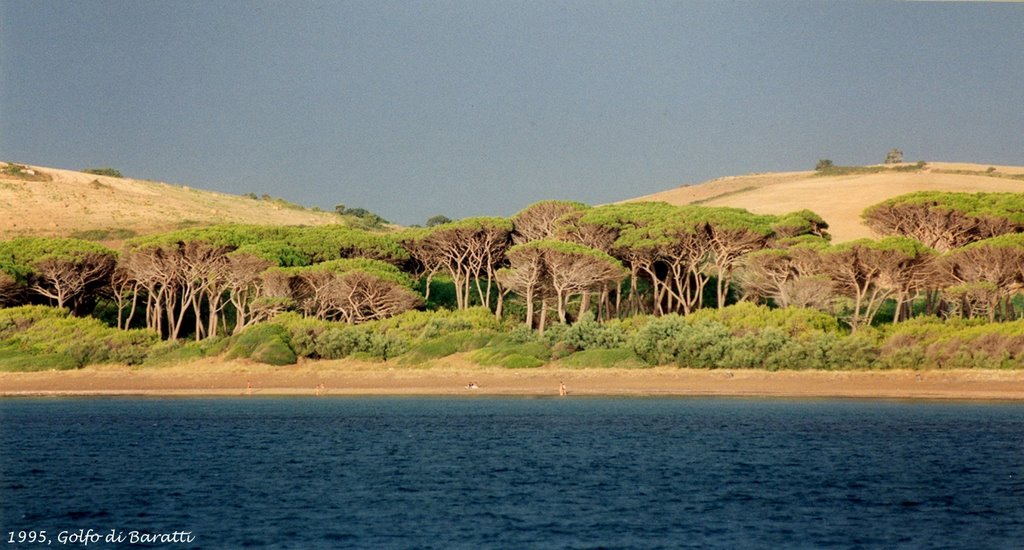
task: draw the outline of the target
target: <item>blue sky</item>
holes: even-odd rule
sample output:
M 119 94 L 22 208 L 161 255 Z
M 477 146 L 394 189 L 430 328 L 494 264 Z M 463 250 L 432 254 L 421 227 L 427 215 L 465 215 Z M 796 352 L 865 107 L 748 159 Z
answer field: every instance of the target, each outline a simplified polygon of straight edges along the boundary
M 818 159 L 829 158 L 839 164 L 878 163 L 893 146 L 903 149 L 907 159 L 969 161 L 984 164 L 1024 164 L 1024 4 L 925 2 L 768 2 L 510 1 L 365 2 L 103 1 L 48 2 L 0 0 L 0 159 L 66 168 L 113 166 L 128 175 L 232 193 L 267 193 L 307 205 L 364 207 L 402 224 L 423 223 L 429 216 L 509 215 L 537 200 L 555 198 L 604 203 L 726 175 L 812 168 Z

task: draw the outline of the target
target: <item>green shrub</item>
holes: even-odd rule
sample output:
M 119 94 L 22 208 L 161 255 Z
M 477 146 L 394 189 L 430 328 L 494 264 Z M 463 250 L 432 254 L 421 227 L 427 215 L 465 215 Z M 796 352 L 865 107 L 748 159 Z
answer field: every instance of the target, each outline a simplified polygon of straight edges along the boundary
M 203 340 L 198 342 L 192 341 L 181 341 L 169 340 L 158 343 L 151 347 L 148 355 L 143 364 L 150 367 L 164 366 L 187 362 L 209 357 L 214 357 L 222 353 L 231 341 L 229 338 L 218 337 Z
M 248 328 L 238 335 L 233 337 L 227 351 L 228 358 L 245 357 L 249 357 L 256 348 L 263 343 L 271 339 L 277 339 L 286 340 L 290 338 L 287 329 L 279 324 L 271 323 L 263 323 L 252 326 Z
M 326 359 L 338 359 L 346 357 L 357 357 L 381 360 L 387 360 L 405 353 L 409 346 L 408 341 L 399 335 L 381 333 L 368 324 L 364 325 L 345 325 L 340 323 L 325 330 L 319 337 L 316 343 L 316 355 Z
M 18 371 L 65 370 L 74 369 L 80 366 L 71 356 L 49 353 L 34 353 L 18 349 L 14 347 L 0 347 L 0 371 Z
M 842 370 L 942 368 L 1024 368 L 1024 320 L 1004 323 L 987 323 L 982 320 L 919 318 L 880 329 L 865 326 L 852 334 L 842 334 L 833 320 L 825 323 L 818 313 L 807 310 L 772 310 L 739 304 L 717 312 L 699 313 L 686 318 L 671 315 L 651 320 L 630 338 L 630 346 L 640 358 L 653 365 L 673 363 L 690 368 L 737 368 Z
M 517 324 L 505 333 L 505 335 L 510 343 L 525 343 L 538 341 L 537 333 L 528 326 L 524 324 Z
M 538 334 L 538 339 L 544 342 L 549 346 L 553 346 L 565 340 L 565 336 L 569 329 L 568 325 L 557 323 L 551 323 L 551 319 L 549 315 L 548 319 L 548 323 L 544 330 L 543 334 Z
M 625 333 L 621 326 L 616 322 L 600 323 L 596 322 L 592 312 L 587 312 L 574 324 L 567 329 L 561 336 L 561 341 L 574 350 L 611 349 L 623 346 L 626 340 Z
M 816 333 L 802 339 L 792 339 L 786 344 L 764 359 L 764 368 L 770 371 L 787 369 L 796 370 L 831 370 L 830 355 L 832 347 L 837 340 L 844 336 L 834 333 Z
M 6 339 L 29 328 L 39 321 L 44 319 L 65 318 L 70 314 L 67 309 L 60 309 L 52 307 L 36 305 L 8 308 L 0 308 L 0 340 Z
M 674 315 L 668 315 L 651 322 L 634 336 L 631 347 L 637 355 L 650 364 L 657 365 L 675 363 L 682 367 L 695 368 L 717 368 L 723 365 L 733 345 L 733 336 L 726 326 L 718 322 L 702 320 L 690 320 Z M 742 357 L 737 357 L 736 362 L 742 362 Z
M 272 322 L 282 326 L 288 331 L 290 346 L 298 356 L 310 358 L 336 358 L 345 356 L 323 355 L 320 340 L 321 335 L 329 328 L 336 326 L 340 327 L 349 326 L 337 323 L 332 323 L 313 318 L 306 318 L 294 312 L 288 312 L 277 315 Z
M 297 358 L 294 352 L 284 340 L 280 339 L 272 339 L 259 345 L 252 353 L 250 357 L 253 361 L 276 366 L 280 366 L 292 364 L 296 362 Z
M 592 349 L 577 352 L 561 360 L 559 364 L 564 367 L 575 368 L 647 368 L 651 367 L 646 363 L 631 350 L 624 348 L 614 348 L 610 349 Z
M 408 311 L 388 319 L 365 324 L 373 327 L 382 332 L 399 334 L 403 337 L 412 340 L 428 339 L 463 330 L 497 330 L 501 329 L 501 323 L 488 308 L 475 307 L 464 310 Z
M 125 228 L 112 228 L 110 229 L 91 229 L 72 232 L 71 237 L 77 239 L 92 241 L 121 240 L 129 239 L 139 235 L 133 230 Z
M 887 368 L 1024 368 L 1024 320 L 1001 323 L 987 323 L 979 319 L 952 319 L 944 321 L 934 318 L 917 318 L 889 327 L 880 351 L 882 361 Z
M 845 335 L 839 331 L 835 320 L 815 311 L 795 308 L 791 310 L 775 310 L 751 304 L 739 304 L 719 310 L 703 310 L 687 318 L 671 315 L 651 320 L 637 330 L 630 340 L 631 349 L 643 360 L 652 365 L 676 364 L 682 367 L 696 368 L 777 369 L 866 369 L 879 367 L 879 334 L 871 329 L 864 329 L 853 335 Z
M 370 332 L 348 325 L 332 326 L 324 330 L 315 341 L 315 356 L 325 359 L 339 359 L 347 357 L 355 353 L 368 351 L 372 346 Z
M 491 341 L 495 334 L 491 331 L 471 330 L 463 330 L 421 341 L 412 345 L 409 350 L 402 357 L 402 363 L 413 365 L 429 360 L 448 356 L 456 353 L 472 351 L 484 347 Z
M 748 302 L 741 302 L 721 309 L 709 308 L 699 310 L 691 316 L 692 320 L 708 320 L 726 325 L 733 333 L 738 335 L 762 330 L 768 328 L 782 329 L 786 334 L 797 337 L 805 337 L 816 332 L 838 332 L 840 328 L 837 318 L 815 309 L 794 307 L 782 308 L 773 308 Z
M 39 320 L 28 328 L 14 335 L 7 341 L 30 353 L 63 355 L 70 357 L 77 366 L 113 362 L 123 363 L 131 365 L 142 363 L 148 355 L 150 348 L 159 341 L 159 336 L 154 332 L 140 329 L 120 330 L 109 327 L 97 319 L 64 317 L 60 318 L 51 317 Z
M 879 173 L 891 170 L 886 166 L 845 166 L 835 165 L 829 160 L 825 159 L 818 162 L 815 169 L 815 176 L 832 176 L 853 175 Z
M 570 356 L 578 350 L 567 343 L 563 341 L 558 341 L 550 346 L 550 358 L 553 360 L 558 360 Z
M 891 342 L 887 342 L 886 346 L 888 349 L 883 349 L 884 359 L 884 365 L 889 368 L 898 369 L 915 370 L 923 368 L 928 365 L 928 359 L 924 347 L 913 345 L 889 347 L 892 344 L 897 344 L 900 338 L 894 338 Z
M 724 356 L 718 365 L 722 368 L 778 370 L 782 368 L 799 368 L 795 366 L 788 366 L 780 355 L 787 348 L 796 345 L 781 329 L 774 327 L 769 327 L 758 333 L 731 338 L 721 342 L 725 349 Z
M 650 320 L 633 335 L 630 346 L 637 355 L 650 365 L 664 365 L 674 363 L 678 353 L 677 335 L 689 325 L 684 317 L 674 314 Z
M 407 352 L 411 339 L 405 332 L 421 332 L 430 319 L 430 315 L 416 316 L 425 312 L 410 312 L 382 321 L 374 321 L 356 325 L 305 318 L 294 312 L 288 312 L 275 317 L 273 322 L 286 328 L 289 335 L 289 345 L 296 355 L 302 357 L 326 359 L 339 359 L 347 357 L 360 357 L 385 361 Z M 409 329 L 406 324 L 410 324 L 413 328 Z
M 124 178 L 123 174 L 118 170 L 108 167 L 104 167 L 102 168 L 87 168 L 82 170 L 82 172 L 95 175 L 105 176 L 119 178 Z
M 366 328 L 368 336 L 366 343 L 365 348 L 357 350 L 355 356 L 361 355 L 365 358 L 369 358 L 386 361 L 399 356 L 409 350 L 409 344 L 408 340 L 400 335 L 376 332 Z
M 869 327 L 865 327 L 850 335 L 836 339 L 829 351 L 828 362 L 832 369 L 841 370 L 864 370 L 878 368 L 885 366 L 879 362 L 880 352 L 877 333 Z
M 913 164 L 906 164 L 897 166 L 893 166 L 891 169 L 897 172 L 913 172 L 923 170 L 928 164 L 924 161 L 918 161 Z
M 19 165 L 14 163 L 5 163 L 4 167 L 0 167 L 0 173 L 8 175 L 19 176 L 25 174 L 29 167 L 23 165 Z
M 727 327 L 719 323 L 700 321 L 696 321 L 677 334 L 675 340 L 676 362 L 680 367 L 713 369 L 720 367 L 731 350 L 732 342 L 732 336 Z
M 513 354 L 506 356 L 497 362 L 497 365 L 502 367 L 511 369 L 528 368 L 536 368 L 544 365 L 544 361 L 532 356 L 519 354 Z
M 293 364 L 296 360 L 296 356 L 290 345 L 289 331 L 282 325 L 271 323 L 265 323 L 252 326 L 233 338 L 227 349 L 226 358 L 248 358 L 254 361 L 275 365 Z
M 485 366 L 501 366 L 507 368 L 533 368 L 543 366 L 550 358 L 550 351 L 543 343 L 537 342 L 518 344 L 507 342 L 493 342 L 489 345 L 471 353 L 469 359 L 477 364 Z
M 380 227 L 389 222 L 380 216 L 364 208 L 347 208 L 342 204 L 337 204 L 335 210 L 338 214 L 346 218 L 353 218 L 362 223 L 353 224 L 361 227 L 374 228 Z

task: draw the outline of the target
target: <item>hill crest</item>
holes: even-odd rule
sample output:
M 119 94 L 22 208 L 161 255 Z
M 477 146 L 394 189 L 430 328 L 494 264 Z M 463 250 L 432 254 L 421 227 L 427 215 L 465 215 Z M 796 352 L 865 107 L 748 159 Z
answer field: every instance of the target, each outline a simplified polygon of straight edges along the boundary
M 4 162 L 0 162 L 0 239 L 28 236 L 80 237 L 112 244 L 132 236 L 221 223 L 255 223 L 267 225 L 323 225 L 345 223 L 336 213 L 303 208 L 280 199 L 240 196 L 154 181 L 98 175 L 78 171 Z M 780 214 L 809 208 L 827 220 L 835 243 L 876 235 L 860 221 L 863 209 L 895 196 L 918 191 L 1000 192 L 1024 192 L 1024 167 L 930 161 L 922 170 L 826 175 L 811 171 L 763 173 L 724 177 L 622 201 L 663 201 L 674 205 L 697 204 L 743 208 L 756 213 Z
M 117 241 L 131 236 L 220 223 L 256 223 L 270 225 L 322 225 L 343 223 L 336 213 L 312 210 L 277 199 L 266 197 L 262 199 L 203 190 L 167 183 L 99 175 L 77 171 L 5 162 L 0 162 L 0 240 L 21 236 L 43 236 L 84 237 L 102 241 Z

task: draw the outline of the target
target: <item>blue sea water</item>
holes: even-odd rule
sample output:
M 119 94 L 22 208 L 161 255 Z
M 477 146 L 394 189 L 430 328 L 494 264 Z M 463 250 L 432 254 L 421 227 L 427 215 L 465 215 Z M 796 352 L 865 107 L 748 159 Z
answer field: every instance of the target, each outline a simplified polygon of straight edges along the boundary
M 191 541 L 152 546 L 172 548 L 708 548 L 903 548 L 1008 548 L 1024 546 L 1024 406 L 1017 404 L 810 400 L 627 398 L 515 399 L 349 398 L 111 399 L 9 399 L 0 402 L 0 517 L 4 547 L 40 547 L 16 542 L 20 531 L 45 531 L 51 547 L 79 546 L 73 535 L 84 529 L 106 534 L 190 532 Z M 130 547 L 124 542 L 93 541 L 89 548 Z

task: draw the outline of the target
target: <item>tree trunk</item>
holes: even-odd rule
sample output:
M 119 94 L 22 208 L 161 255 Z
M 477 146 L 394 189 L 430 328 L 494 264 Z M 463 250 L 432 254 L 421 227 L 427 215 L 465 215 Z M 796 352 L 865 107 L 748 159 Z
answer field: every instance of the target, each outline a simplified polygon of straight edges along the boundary
M 430 295 L 431 289 L 431 284 L 433 277 L 437 271 L 432 269 L 427 271 L 424 289 L 424 303 L 429 302 Z
M 580 318 L 589 309 L 591 300 L 591 293 L 588 291 L 584 291 L 581 296 L 581 300 L 580 305 L 579 314 Z
M 509 291 L 498 288 L 497 301 L 495 309 L 495 317 L 500 321 L 503 315 L 503 308 L 505 295 Z
M 208 338 L 216 336 L 219 328 L 218 324 L 219 320 L 219 315 L 223 310 L 222 303 L 223 297 L 217 293 L 210 292 L 207 299 L 209 310 L 207 328 L 206 334 Z
M 526 325 L 532 329 L 533 329 L 534 313 L 534 292 L 532 287 L 527 287 L 525 294 L 526 302 Z
M 615 317 L 621 317 L 621 285 L 616 289 L 615 296 Z
M 131 323 L 135 315 L 137 307 L 138 292 L 138 288 L 139 287 L 135 286 L 132 291 L 132 298 L 130 307 L 128 315 L 124 322 L 124 329 L 127 330 L 131 325 Z
M 720 268 L 718 270 L 718 276 L 716 284 L 717 298 L 717 308 L 722 310 L 725 306 L 728 290 L 728 281 L 725 275 L 724 269 Z
M 630 306 L 630 315 L 637 315 L 639 311 L 638 290 L 637 278 L 638 274 L 636 268 L 631 265 L 630 286 L 629 302 Z M 618 303 L 618 297 L 617 299 L 617 305 Z M 618 304 L 617 309 L 618 311 Z
M 556 291 L 557 306 L 559 321 L 563 324 L 567 324 L 566 307 L 566 303 L 568 298 L 563 291 L 558 290 L 560 291 Z
M 545 329 L 547 314 L 547 297 L 542 298 L 541 304 L 541 308 L 539 326 L 539 332 L 542 336 Z
M 198 342 L 204 337 L 205 330 L 203 326 L 201 315 L 201 297 L 197 295 L 192 298 L 192 305 L 195 327 L 195 341 Z
M 487 296 L 485 296 L 483 288 L 481 287 L 480 278 L 479 276 L 475 276 L 474 279 L 478 297 L 479 297 L 481 305 L 489 308 L 489 290 Z

